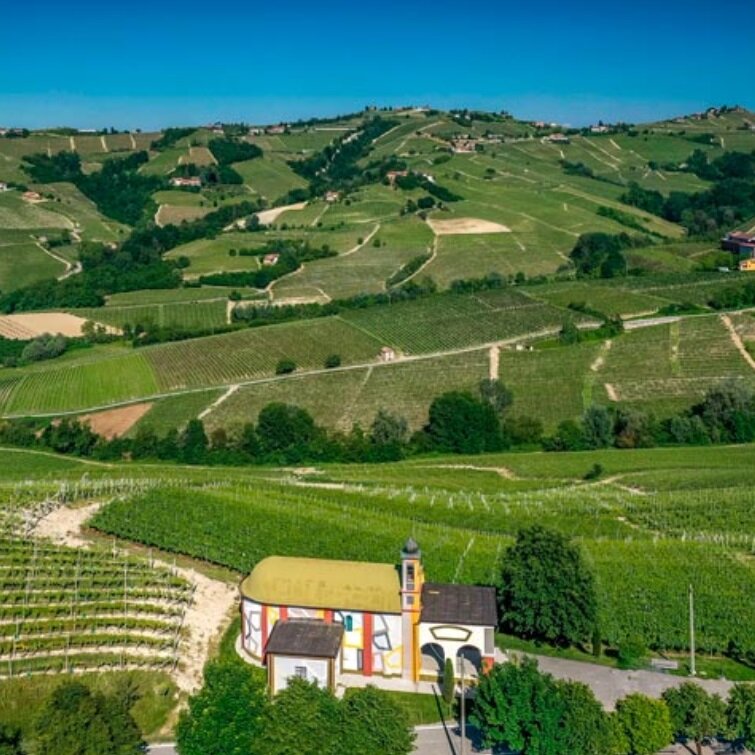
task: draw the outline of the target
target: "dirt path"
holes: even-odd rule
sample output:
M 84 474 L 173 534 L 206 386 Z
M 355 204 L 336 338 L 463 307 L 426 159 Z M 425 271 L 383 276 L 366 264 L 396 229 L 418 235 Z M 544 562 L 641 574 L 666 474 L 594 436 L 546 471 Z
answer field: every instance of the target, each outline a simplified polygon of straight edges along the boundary
M 597 356 L 595 360 L 591 364 L 589 369 L 593 372 L 598 372 L 601 368 L 605 361 L 605 357 L 607 353 L 612 347 L 612 341 L 609 339 L 604 342 L 604 343 L 599 354 Z
M 105 135 L 101 135 L 100 137 L 100 141 L 104 152 L 106 153 L 110 152 L 110 150 L 107 144 Z
M 426 269 L 437 257 L 437 236 L 434 237 L 430 247 L 430 251 L 431 253 L 428 259 L 413 273 L 402 281 L 401 284 L 402 285 L 413 279 Z
M 510 468 L 502 466 L 489 466 L 461 464 L 439 464 L 437 465 L 423 465 L 423 468 L 436 469 L 455 469 L 486 472 L 493 472 L 505 479 L 512 480 L 520 479 Z
M 69 144 L 71 153 L 72 152 L 76 152 L 76 145 L 75 141 L 74 136 L 70 136 L 69 139 Z
M 65 271 L 60 275 L 55 278 L 59 281 L 65 279 L 76 273 L 81 271 L 81 264 L 76 262 L 76 266 L 68 260 L 43 246 L 33 235 L 32 238 L 35 244 L 40 250 L 53 259 L 65 266 Z
M 323 208 L 318 215 L 314 218 L 310 224 L 310 227 L 316 227 L 321 220 L 324 215 L 332 205 L 325 203 Z
M 302 210 L 307 206 L 307 202 L 301 202 L 293 204 L 277 207 L 261 211 L 256 213 L 259 223 L 265 225 L 270 225 L 282 214 L 290 210 Z
M 617 150 L 622 151 L 622 147 L 612 138 L 609 139 L 610 142 Z
M 131 146 L 133 150 L 137 150 L 137 145 L 134 137 L 133 134 L 129 133 L 129 135 Z
M 489 354 L 489 379 L 493 380 L 497 380 L 499 376 L 499 364 L 500 350 L 497 344 L 490 347 Z
M 236 392 L 240 389 L 240 384 L 233 384 L 224 393 L 201 412 L 198 416 L 198 420 L 203 420 Z
M 614 385 L 610 383 L 604 383 L 604 386 L 609 399 L 614 402 L 618 402 L 619 398 L 618 394 Z
M 194 569 L 176 566 L 154 558 L 154 566 L 170 569 L 176 574 L 193 584 L 195 589 L 193 600 L 185 613 L 183 626 L 187 634 L 181 641 L 179 647 L 180 666 L 174 673 L 175 681 L 181 689 L 191 693 L 202 685 L 202 671 L 212 644 L 230 620 L 237 601 L 237 592 L 234 586 L 208 577 Z M 83 527 L 103 503 L 99 502 L 79 508 L 59 507 L 37 522 L 33 535 L 43 537 L 63 545 L 76 548 L 87 548 L 92 544 L 83 533 Z
M 363 241 L 345 252 L 338 257 L 342 257 L 341 258 L 352 255 L 361 249 L 369 243 L 379 231 L 381 226 L 378 222 L 373 229 L 363 240 Z
M 741 337 L 737 332 L 729 316 L 727 315 L 721 315 L 721 320 L 728 331 L 732 342 L 744 359 L 753 370 L 755 370 L 755 360 L 747 349 Z

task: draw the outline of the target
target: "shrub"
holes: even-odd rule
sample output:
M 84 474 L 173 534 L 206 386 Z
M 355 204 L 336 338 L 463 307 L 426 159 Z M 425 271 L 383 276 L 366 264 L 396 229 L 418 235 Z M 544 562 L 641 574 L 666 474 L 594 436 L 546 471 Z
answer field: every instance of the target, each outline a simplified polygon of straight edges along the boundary
M 283 375 L 293 373 L 296 369 L 296 364 L 293 360 L 289 359 L 282 359 L 277 363 L 275 371 L 275 375 Z
M 325 360 L 324 365 L 326 369 L 332 369 L 341 366 L 341 358 L 339 354 L 330 354 Z

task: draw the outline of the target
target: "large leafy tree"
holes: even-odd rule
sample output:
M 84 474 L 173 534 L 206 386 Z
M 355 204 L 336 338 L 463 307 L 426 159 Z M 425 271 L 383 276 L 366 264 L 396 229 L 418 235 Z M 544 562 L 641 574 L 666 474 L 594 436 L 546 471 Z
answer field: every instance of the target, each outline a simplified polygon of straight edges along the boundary
M 441 395 L 432 401 L 429 411 L 429 421 L 425 429 L 431 447 L 441 451 L 471 454 L 499 450 L 501 446 L 501 438 L 500 421 L 495 409 L 486 401 L 480 400 L 465 392 L 452 391 Z
M 346 753 L 360 753 L 360 755 L 407 755 L 413 751 L 415 736 L 410 726 L 406 712 L 403 708 L 384 692 L 372 686 L 350 691 L 341 703 L 342 724 L 340 742 L 340 751 Z
M 584 684 L 555 680 L 548 674 L 539 672 L 536 660 L 526 658 L 519 664 L 509 663 L 495 666 L 492 671 L 480 679 L 471 720 L 481 730 L 485 746 L 503 746 L 526 755 L 622 755 L 623 738 L 589 688 Z
M 503 627 L 516 635 L 563 644 L 573 643 L 590 638 L 596 622 L 597 604 L 593 575 L 583 559 L 579 548 L 562 535 L 541 526 L 536 525 L 519 531 L 515 544 L 507 550 L 504 560 L 500 597 Z
M 331 692 L 299 678 L 291 678 L 287 687 L 277 695 L 264 722 L 261 737 L 264 755 L 298 755 L 315 750 L 320 755 L 335 755 L 339 753 L 340 715 L 339 702 Z
M 205 670 L 203 689 L 189 699 L 188 708 L 182 713 L 176 730 L 178 751 L 183 755 L 252 755 L 261 751 L 257 748 L 263 719 L 269 708 L 267 698 L 264 677 L 252 669 L 232 663 L 210 663 Z
M 525 658 L 520 665 L 510 663 L 494 666 L 492 670 L 480 679 L 475 700 L 475 708 L 469 720 L 482 731 L 483 744 L 487 747 L 504 746 L 527 755 L 560 755 L 559 727 L 563 712 L 562 701 L 550 676 L 539 672 L 536 660 Z
M 737 684 L 731 690 L 726 711 L 727 721 L 730 735 L 742 746 L 751 749 L 755 749 L 755 686 L 746 684 Z
M 664 701 L 651 698 L 641 694 L 631 694 L 617 702 L 615 715 L 618 727 L 625 740 L 625 752 L 629 755 L 653 755 L 673 741 L 673 729 L 668 707 Z
M 257 432 L 260 450 L 264 454 L 281 456 L 291 461 L 295 461 L 303 456 L 317 435 L 317 430 L 314 421 L 307 411 L 299 407 L 278 402 L 267 404 L 260 412 L 258 417 Z
M 141 735 L 123 700 L 91 692 L 89 688 L 79 682 L 64 682 L 54 690 L 44 705 L 35 724 L 36 755 L 136 755 L 143 752 L 143 743 Z
M 718 695 L 710 695 L 699 685 L 692 682 L 684 682 L 679 687 L 667 689 L 663 694 L 663 698 L 668 706 L 675 735 L 681 738 L 693 741 L 696 745 L 697 755 L 702 755 L 702 742 L 722 733 L 726 728 L 726 705 Z

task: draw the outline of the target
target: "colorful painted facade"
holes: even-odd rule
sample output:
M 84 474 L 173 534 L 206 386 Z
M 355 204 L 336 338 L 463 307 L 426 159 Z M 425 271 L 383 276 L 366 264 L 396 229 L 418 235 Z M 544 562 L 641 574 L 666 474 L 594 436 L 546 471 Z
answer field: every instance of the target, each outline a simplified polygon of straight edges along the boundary
M 260 663 L 267 663 L 267 645 L 278 622 L 306 621 L 340 625 L 343 630 L 335 666 L 340 674 L 380 675 L 415 680 L 437 677 L 447 657 L 461 661 L 468 667 L 465 673 L 476 672 L 492 664 L 495 649 L 493 641 L 496 622 L 495 594 L 493 588 L 426 583 L 419 547 L 411 538 L 402 549 L 400 567 L 388 564 L 279 557 L 264 558 L 241 584 L 242 647 L 247 654 Z M 299 643 L 298 652 L 311 660 L 311 654 Z

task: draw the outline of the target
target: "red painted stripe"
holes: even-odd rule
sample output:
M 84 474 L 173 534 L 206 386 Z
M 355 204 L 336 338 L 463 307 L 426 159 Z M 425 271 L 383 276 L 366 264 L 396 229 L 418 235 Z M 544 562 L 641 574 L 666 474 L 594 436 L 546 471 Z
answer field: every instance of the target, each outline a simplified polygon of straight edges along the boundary
M 267 615 L 268 607 L 264 605 L 261 605 L 261 649 L 263 658 L 264 658 L 268 636 L 268 617 Z
M 324 613 L 324 621 L 329 624 L 333 623 L 333 611 L 331 610 L 325 610 Z
M 372 649 L 373 635 L 373 617 L 371 613 L 363 613 L 363 673 L 367 676 L 371 676 L 373 672 L 373 653 Z
M 285 606 L 281 606 L 280 609 L 280 620 L 285 622 L 288 618 L 288 608 Z

